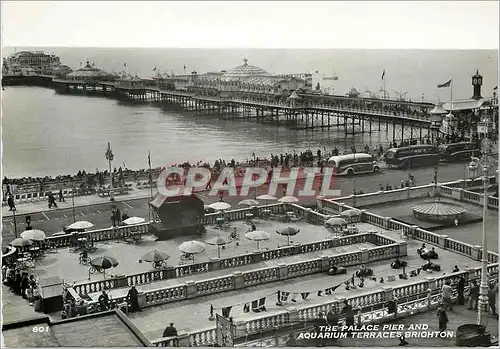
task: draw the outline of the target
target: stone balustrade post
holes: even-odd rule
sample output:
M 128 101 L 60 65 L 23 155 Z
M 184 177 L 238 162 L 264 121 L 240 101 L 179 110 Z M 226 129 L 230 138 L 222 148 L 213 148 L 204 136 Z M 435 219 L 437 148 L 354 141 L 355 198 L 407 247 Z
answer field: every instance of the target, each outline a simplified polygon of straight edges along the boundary
M 338 203 L 338 207 L 339 213 L 342 213 L 345 209 L 344 210 L 345 203 Z
M 399 256 L 406 256 L 408 255 L 407 251 L 408 243 L 407 241 L 400 241 L 399 244 Z
M 288 277 L 288 268 L 287 264 L 281 263 L 279 265 L 278 263 L 279 273 L 279 280 L 286 280 Z
M 394 300 L 393 289 L 392 287 L 383 287 L 384 295 L 384 301 L 387 302 Z
M 393 219 L 390 217 L 383 217 L 383 228 L 385 229 L 389 229 L 389 223 L 390 219 Z
M 234 322 L 235 330 L 235 338 L 241 338 L 247 336 L 246 323 L 247 322 L 239 320 L 241 321 L 236 321 Z
M 242 272 L 240 271 L 235 271 L 234 273 L 233 271 L 234 284 L 234 288 L 237 289 L 243 288 L 245 286 L 244 283 L 244 277 Z
M 416 225 L 412 225 L 411 227 L 410 225 L 410 238 L 411 238 L 415 239 L 417 235 L 417 229 L 420 227 Z
M 300 321 L 299 316 L 299 310 L 293 307 L 287 309 L 288 311 L 288 324 L 295 324 L 299 322 Z M 282 325 L 288 325 L 286 324 L 279 324 Z
M 463 188 L 459 188 L 457 189 L 453 189 L 452 192 L 452 198 L 457 200 L 462 201 L 463 199 L 463 192 L 464 192 Z
M 174 266 L 167 266 L 165 269 L 165 274 L 164 279 L 171 279 L 176 277 L 176 273 L 175 268 Z
M 465 268 L 466 273 L 465 276 L 467 281 L 468 281 L 470 285 L 471 283 L 474 278 L 475 274 L 475 269 L 473 268 L 469 268 L 467 265 Z
M 262 261 L 262 251 L 253 251 L 253 259 L 254 263 L 257 263 Z
M 210 271 L 219 270 L 220 268 L 220 260 L 217 258 L 210 258 Z
M 365 264 L 369 262 L 369 250 L 366 248 L 360 248 L 361 254 L 361 263 Z
M 303 214 L 304 218 L 307 222 L 311 222 L 313 217 L 312 216 L 311 211 L 312 213 L 312 209 L 308 208 L 306 208 L 303 210 Z
M 124 287 L 128 287 L 128 279 L 125 275 L 124 277 L 115 278 L 116 286 L 116 288 Z
M 365 214 L 368 211 L 365 209 L 360 209 L 359 212 L 360 210 L 360 214 L 358 220 L 359 218 L 359 222 L 364 222 Z
M 186 288 L 186 298 L 194 298 L 198 296 L 197 291 L 197 286 L 195 282 L 190 280 L 185 282 Z
M 191 347 L 191 345 L 189 333 L 185 330 L 180 330 L 177 335 L 178 345 L 178 347 Z
M 482 246 L 478 245 L 473 245 L 471 248 L 471 258 L 476 261 L 480 261 L 480 251 L 482 250 Z
M 317 207 L 321 212 L 323 208 L 323 204 L 324 196 L 317 196 L 316 199 Z
M 298 243 L 292 243 L 293 251 L 293 255 L 296 255 L 301 254 L 301 249 L 302 245 Z
M 330 258 L 327 256 L 322 256 L 321 259 L 321 271 L 323 272 L 327 272 L 330 268 Z
M 448 235 L 440 235 L 438 238 L 439 247 L 443 249 L 445 249 L 446 244 L 446 240 L 448 237 Z
M 433 291 L 435 290 L 437 286 L 435 278 L 431 277 L 426 277 L 426 278 L 428 285 L 429 290 Z

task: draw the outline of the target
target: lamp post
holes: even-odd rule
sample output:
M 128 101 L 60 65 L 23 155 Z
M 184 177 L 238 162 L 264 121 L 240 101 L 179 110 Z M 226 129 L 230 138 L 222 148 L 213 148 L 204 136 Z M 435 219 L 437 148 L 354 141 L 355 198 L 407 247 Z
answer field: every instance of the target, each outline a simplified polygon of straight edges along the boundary
M 26 215 L 25 218 L 26 223 L 27 225 L 27 229 L 25 230 L 30 230 L 32 229 L 31 224 L 31 217 L 30 215 Z
M 112 162 L 114 158 L 114 155 L 111 149 L 110 144 L 108 141 L 108 146 L 105 154 L 106 158 L 107 159 L 109 163 L 110 181 L 110 201 L 114 201 L 113 182 L 113 177 L 111 161 Z
M 73 218 L 74 222 L 76 222 L 75 205 L 74 199 L 75 195 L 75 190 L 74 183 L 73 181 L 71 182 L 72 188 L 72 208 Z
M 12 209 L 13 213 L 14 229 L 15 234 L 15 238 L 17 238 L 17 230 L 16 213 L 16 209 L 17 211 L 16 207 L 13 207 Z
M 488 298 L 488 277 L 487 273 L 488 259 L 487 238 L 486 233 L 486 225 L 488 201 L 488 171 L 494 160 L 490 156 L 491 152 L 492 142 L 486 138 L 481 142 L 481 149 L 483 156 L 480 161 L 475 161 L 470 167 L 477 170 L 478 165 L 482 165 L 483 171 L 484 196 L 483 209 L 482 245 L 482 261 L 480 290 L 478 304 L 478 314 L 477 323 L 487 328 L 488 320 L 489 301 Z

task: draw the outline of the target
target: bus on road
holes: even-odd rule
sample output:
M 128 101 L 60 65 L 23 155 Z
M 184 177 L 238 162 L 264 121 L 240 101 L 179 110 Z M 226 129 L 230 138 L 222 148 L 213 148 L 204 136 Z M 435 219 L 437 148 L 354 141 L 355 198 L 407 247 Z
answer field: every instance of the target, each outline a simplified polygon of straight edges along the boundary
M 392 168 L 400 169 L 417 167 L 428 166 L 434 166 L 439 163 L 440 157 L 437 147 L 430 145 L 414 145 L 397 148 L 390 148 L 385 155 L 385 161 L 389 169 Z
M 479 148 L 472 142 L 458 142 L 460 143 L 443 144 L 438 147 L 439 152 L 441 157 L 441 160 L 447 162 L 452 162 L 469 161 L 472 156 L 479 156 L 480 152 Z
M 353 153 L 345 155 L 333 156 L 328 160 L 328 166 L 333 168 L 333 172 L 337 175 L 346 175 L 351 176 L 355 174 L 378 172 L 380 168 L 378 164 L 374 159 L 372 155 L 364 153 Z

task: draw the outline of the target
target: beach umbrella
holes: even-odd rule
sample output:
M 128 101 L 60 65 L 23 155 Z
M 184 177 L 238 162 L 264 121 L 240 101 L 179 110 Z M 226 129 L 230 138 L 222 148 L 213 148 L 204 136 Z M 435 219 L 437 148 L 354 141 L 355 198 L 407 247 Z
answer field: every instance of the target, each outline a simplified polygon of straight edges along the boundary
M 216 211 L 217 210 L 213 209 L 210 205 L 204 205 L 204 211 L 210 213 L 212 213 Z
M 32 244 L 32 241 L 22 238 L 17 238 L 12 241 L 11 241 L 10 245 L 16 247 L 23 247 L 28 246 Z
M 76 230 L 88 229 L 93 227 L 95 225 L 87 221 L 78 221 L 68 226 L 67 229 Z
M 362 213 L 358 210 L 354 209 L 351 209 L 341 212 L 341 215 L 345 217 L 356 217 L 360 215 Z
M 205 241 L 208 244 L 217 246 L 218 253 L 218 257 L 220 260 L 220 246 L 223 246 L 231 242 L 233 240 L 229 240 L 229 241 L 220 236 L 215 236 L 217 237 L 214 237 Z
M 259 250 L 259 247 L 260 241 L 270 240 L 270 236 L 267 232 L 255 230 L 256 231 L 251 231 L 246 233 L 245 236 L 247 239 L 258 242 L 257 243 L 257 250 Z
M 206 248 L 204 244 L 200 242 L 195 240 L 191 240 L 183 243 L 179 246 L 179 250 L 184 253 L 190 254 L 194 255 L 202 253 L 206 250 Z M 193 258 L 193 263 L 194 261 L 194 256 Z
M 347 225 L 347 221 L 342 218 L 338 217 L 328 219 L 325 223 L 325 226 L 328 227 L 336 227 L 343 226 Z
M 254 206 L 258 206 L 260 203 L 257 201 L 253 199 L 245 199 L 238 203 L 238 205 L 243 206 L 250 206 L 250 207 Z
M 130 217 L 123 221 L 125 224 L 130 225 L 139 224 L 145 222 L 145 218 L 139 217 Z
M 287 236 L 288 240 L 288 245 L 290 245 L 290 236 L 292 236 L 297 235 L 300 231 L 300 229 L 297 229 L 292 227 L 288 227 L 276 232 L 279 234 L 283 236 Z
M 227 203 L 223 202 L 217 202 L 209 205 L 209 207 L 214 208 L 212 209 L 220 211 L 222 210 L 226 210 L 232 207 L 231 206 L 231 205 Z
M 292 203 L 299 202 L 299 199 L 293 196 L 285 196 L 281 198 L 278 201 L 282 203 Z
M 101 256 L 103 257 L 98 257 L 90 261 L 91 266 L 97 269 L 103 269 L 104 271 L 104 279 L 105 277 L 105 270 L 108 269 L 116 267 L 118 264 L 117 260 L 115 258 L 106 256 Z
M 27 240 L 36 241 L 43 241 L 46 239 L 46 235 L 45 234 L 42 230 L 32 229 L 34 230 L 27 230 L 22 233 L 21 232 L 21 237 Z
M 147 254 L 142 257 L 142 259 L 148 262 L 160 262 L 166 260 L 170 258 L 170 256 L 163 252 L 155 250 L 148 252 Z
M 256 198 L 259 200 L 277 200 L 277 198 L 271 195 L 265 194 L 263 195 L 261 195 Z

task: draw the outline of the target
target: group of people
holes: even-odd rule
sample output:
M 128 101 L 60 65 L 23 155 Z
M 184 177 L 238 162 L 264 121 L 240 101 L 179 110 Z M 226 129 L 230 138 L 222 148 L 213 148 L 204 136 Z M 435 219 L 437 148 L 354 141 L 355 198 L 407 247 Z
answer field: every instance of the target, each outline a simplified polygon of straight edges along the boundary
M 6 263 L 2 267 L 2 281 L 5 285 L 9 287 L 10 291 L 26 300 L 32 305 L 33 305 L 35 301 L 41 299 L 40 295 L 37 281 L 34 275 L 28 276 L 28 273 L 23 271 L 18 268 L 13 264 Z

